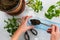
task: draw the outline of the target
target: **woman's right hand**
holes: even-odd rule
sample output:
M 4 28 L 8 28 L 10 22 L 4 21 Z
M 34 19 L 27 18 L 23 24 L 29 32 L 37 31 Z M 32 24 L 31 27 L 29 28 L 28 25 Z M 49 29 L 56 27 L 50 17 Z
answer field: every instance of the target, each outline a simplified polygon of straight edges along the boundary
M 60 40 L 60 33 L 59 28 L 55 25 L 51 25 L 53 26 L 46 31 L 51 34 L 51 40 Z

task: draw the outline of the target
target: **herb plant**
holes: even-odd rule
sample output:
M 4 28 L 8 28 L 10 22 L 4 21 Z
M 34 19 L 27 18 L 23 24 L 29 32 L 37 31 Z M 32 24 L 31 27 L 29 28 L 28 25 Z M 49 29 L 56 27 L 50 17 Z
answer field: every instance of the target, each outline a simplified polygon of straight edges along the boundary
M 45 12 L 45 16 L 49 19 L 53 19 L 51 18 L 60 16 L 60 1 L 55 4 L 57 5 L 54 5 L 50 6 L 46 13 Z
M 3 21 L 8 24 L 3 28 L 7 29 L 7 33 L 8 31 L 11 37 L 17 29 L 19 25 L 18 21 L 17 23 L 17 18 L 12 17 L 14 18 L 10 19 L 7 20 L 9 21 L 5 20 Z
M 34 11 L 38 12 L 42 10 L 43 6 L 42 5 L 42 1 L 38 0 L 28 0 L 28 1 L 27 5 L 33 9 Z
M 56 3 L 59 5 L 60 7 L 60 1 Z

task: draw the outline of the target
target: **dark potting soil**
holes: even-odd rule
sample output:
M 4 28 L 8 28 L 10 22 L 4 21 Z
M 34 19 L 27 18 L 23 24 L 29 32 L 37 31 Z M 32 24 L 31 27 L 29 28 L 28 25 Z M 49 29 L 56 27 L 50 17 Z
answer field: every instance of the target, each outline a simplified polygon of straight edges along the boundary
M 39 20 L 35 19 L 32 19 L 30 20 L 32 25 L 39 25 L 41 22 Z
M 13 9 L 15 6 L 16 8 L 17 3 L 18 5 L 19 0 L 0 0 L 0 10 L 4 10 L 7 11 Z

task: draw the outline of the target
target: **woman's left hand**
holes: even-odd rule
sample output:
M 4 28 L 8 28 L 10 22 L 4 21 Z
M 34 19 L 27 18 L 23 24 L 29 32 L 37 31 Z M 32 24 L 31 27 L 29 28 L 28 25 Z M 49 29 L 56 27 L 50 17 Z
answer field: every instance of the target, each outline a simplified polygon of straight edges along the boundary
M 26 31 L 34 28 L 34 26 L 27 26 L 27 23 L 28 19 L 32 17 L 33 16 L 24 16 L 26 17 L 22 17 L 22 21 L 20 26 L 19 27 L 20 30 L 24 32 L 26 32 Z

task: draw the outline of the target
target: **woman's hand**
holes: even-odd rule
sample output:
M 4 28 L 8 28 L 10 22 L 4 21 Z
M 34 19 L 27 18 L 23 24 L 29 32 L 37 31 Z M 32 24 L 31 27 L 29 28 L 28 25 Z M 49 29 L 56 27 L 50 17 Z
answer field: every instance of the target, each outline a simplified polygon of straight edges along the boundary
M 35 27 L 33 26 L 27 26 L 27 22 L 30 17 L 31 19 L 31 16 L 27 16 L 22 18 L 22 23 L 21 24 L 12 37 L 11 40 L 18 40 L 19 36 L 21 36 L 22 33 L 27 31 L 28 30 L 33 29 Z
M 26 17 L 22 17 L 22 21 L 20 26 L 19 27 L 20 30 L 24 32 L 26 32 L 26 31 L 34 28 L 34 26 L 27 26 L 27 23 L 28 19 L 32 17 L 33 16 L 24 16 Z
M 60 35 L 59 28 L 55 25 L 51 25 L 53 26 L 46 31 L 49 33 L 51 33 L 51 40 L 60 40 Z

